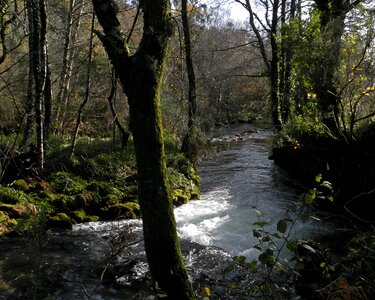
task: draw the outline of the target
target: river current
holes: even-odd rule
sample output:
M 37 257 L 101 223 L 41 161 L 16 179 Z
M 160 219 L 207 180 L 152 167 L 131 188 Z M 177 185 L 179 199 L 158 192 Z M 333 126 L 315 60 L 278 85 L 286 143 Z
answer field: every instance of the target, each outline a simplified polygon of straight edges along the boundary
M 212 144 L 216 151 L 199 166 L 202 183 L 202 198 L 175 209 L 175 214 L 184 257 L 190 275 L 198 291 L 206 285 L 222 299 L 251 299 L 244 292 L 255 280 L 247 272 L 233 262 L 232 256 L 243 255 L 249 261 L 257 257 L 258 253 L 253 246 L 258 242 L 252 235 L 253 223 L 260 218 L 270 223 L 270 230 L 274 230 L 278 220 L 284 217 L 288 204 L 297 201 L 298 194 L 304 189 L 295 183 L 269 159 L 272 137 L 272 131 L 247 125 L 224 129 L 218 133 Z M 75 225 L 72 231 L 54 232 L 27 240 L 2 240 L 0 246 L 0 300 L 9 299 L 155 299 L 149 288 L 150 279 L 142 243 L 142 225 L 140 220 L 126 220 L 117 222 L 98 222 Z M 317 222 L 311 221 L 295 225 L 293 232 L 294 237 L 306 238 L 323 234 L 330 229 Z M 236 290 L 228 294 L 228 286 L 233 282 L 237 283 Z

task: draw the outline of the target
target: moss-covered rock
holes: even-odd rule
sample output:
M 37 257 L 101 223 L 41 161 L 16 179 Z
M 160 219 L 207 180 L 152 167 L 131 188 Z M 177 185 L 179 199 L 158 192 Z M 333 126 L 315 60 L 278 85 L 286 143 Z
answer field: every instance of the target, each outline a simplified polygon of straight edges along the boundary
M 86 215 L 86 213 L 85 211 L 81 209 L 81 210 L 72 211 L 71 216 L 76 223 L 90 222 L 94 222 L 99 220 L 100 219 L 99 216 L 92 216 Z
M 0 210 L 7 213 L 10 218 L 15 218 L 13 219 L 21 218 L 37 214 L 38 211 L 35 205 L 30 203 L 24 205 L 18 204 L 6 204 L 0 203 Z
M 168 177 L 170 184 L 173 203 L 176 205 L 186 204 L 190 199 L 199 199 L 200 195 L 199 194 L 199 188 L 197 184 L 191 179 L 187 178 L 184 174 L 179 172 L 175 169 L 169 167 L 167 170 Z
M 7 213 L 0 210 L 0 235 L 3 235 L 8 234 L 14 230 L 17 225 L 17 220 L 10 218 Z
M 78 223 L 80 223 L 84 222 L 85 218 L 87 217 L 85 211 L 81 209 L 79 210 L 74 211 L 71 213 L 71 217 Z
M 172 192 L 172 197 L 174 205 L 178 206 L 184 204 L 188 203 L 191 198 L 191 194 L 188 192 L 182 189 L 173 189 Z
M 129 202 L 127 203 L 120 203 L 109 207 L 106 212 L 106 218 L 110 220 L 115 220 L 120 218 L 123 219 L 135 219 L 139 217 L 140 217 L 140 207 L 138 203 L 133 202 Z
M 73 224 L 72 221 L 67 214 L 63 213 L 58 213 L 58 214 L 54 216 L 49 218 L 47 221 L 47 226 L 50 228 L 69 229 L 72 229 Z
M 63 193 L 69 195 L 73 195 L 81 193 L 85 190 L 87 185 L 87 181 L 79 177 L 74 175 L 67 172 L 56 172 L 51 175 L 50 180 L 51 187 L 57 191 L 58 192 Z

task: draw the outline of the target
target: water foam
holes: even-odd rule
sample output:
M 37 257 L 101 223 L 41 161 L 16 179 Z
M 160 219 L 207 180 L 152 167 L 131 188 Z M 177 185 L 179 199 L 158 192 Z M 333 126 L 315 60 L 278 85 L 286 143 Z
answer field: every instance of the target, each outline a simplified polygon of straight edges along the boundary
M 230 197 L 229 192 L 226 188 L 220 188 L 210 192 L 203 196 L 201 200 L 192 201 L 187 204 L 175 209 L 175 214 L 179 236 L 204 245 L 212 245 L 218 233 L 217 230 L 230 219 L 227 212 L 232 206 L 229 202 Z

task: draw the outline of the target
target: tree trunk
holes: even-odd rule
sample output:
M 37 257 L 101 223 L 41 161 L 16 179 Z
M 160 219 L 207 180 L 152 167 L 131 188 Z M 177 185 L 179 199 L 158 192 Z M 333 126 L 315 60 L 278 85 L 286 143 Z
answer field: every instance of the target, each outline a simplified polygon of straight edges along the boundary
M 59 87 L 56 99 L 56 108 L 57 108 L 54 122 L 56 123 L 55 134 L 63 134 L 65 126 L 64 126 L 66 115 L 65 116 L 69 102 L 69 95 L 73 68 L 74 46 L 77 36 L 79 27 L 81 22 L 81 18 L 83 11 L 84 4 L 79 1 L 74 0 L 70 0 L 69 4 L 67 20 L 67 26 L 65 35 L 63 53 L 62 64 L 62 68 L 61 72 L 60 77 Z M 78 12 L 74 13 L 76 9 Z
M 29 143 L 33 132 L 34 120 L 36 125 L 37 159 L 37 166 L 42 172 L 43 170 L 45 157 L 45 146 L 46 142 L 45 138 L 44 118 L 45 112 L 44 103 L 47 69 L 46 25 L 46 17 L 44 0 L 31 0 L 26 2 L 27 4 L 28 19 L 29 23 L 29 82 L 27 102 L 27 119 L 22 147 L 27 146 Z
M 291 35 L 286 32 L 288 25 L 286 19 L 287 19 L 286 4 L 287 0 L 282 0 L 281 19 L 282 24 L 281 31 L 281 35 L 280 74 L 280 97 L 281 119 L 283 123 L 286 123 L 289 119 L 291 107 L 291 100 L 290 102 L 291 92 L 290 94 L 291 86 L 292 60 L 294 55 L 293 44 Z M 296 13 L 296 0 L 290 0 L 289 26 L 295 21 Z
M 104 45 L 108 55 L 118 74 L 124 90 L 128 97 L 130 112 L 130 125 L 133 135 L 137 162 L 139 199 L 142 213 L 146 255 L 155 287 L 159 288 L 167 295 L 168 299 L 194 299 L 194 293 L 183 262 L 177 234 L 171 198 L 167 184 L 166 170 L 160 109 L 160 87 L 164 62 L 166 55 L 167 44 L 172 32 L 169 0 L 144 0 L 140 2 L 144 17 L 143 37 L 136 53 L 132 57 L 121 33 L 115 9 L 111 1 L 107 0 L 93 0 L 95 12 L 104 30 L 104 34 L 98 34 Z
M 273 124 L 276 130 L 281 130 L 280 112 L 279 89 L 279 56 L 278 58 L 279 52 L 277 40 L 278 13 L 279 0 L 274 0 L 273 5 L 273 10 L 271 28 L 270 36 L 271 44 L 271 51 L 272 55 L 270 67 L 271 96 L 271 105 L 272 105 L 271 109 Z
M 90 96 L 91 80 L 91 67 L 92 59 L 93 43 L 94 33 L 95 19 L 95 15 L 93 12 L 91 26 L 91 30 L 89 44 L 89 49 L 88 62 L 86 76 L 86 88 L 84 100 L 82 102 L 79 107 L 76 120 L 76 124 L 73 132 L 72 137 L 70 156 L 73 156 L 75 149 L 77 141 L 80 126 L 82 117 L 83 111 L 88 101 Z
M 111 89 L 110 93 L 108 97 L 108 101 L 111 112 L 114 119 L 114 123 L 117 127 L 119 130 L 121 138 L 121 144 L 122 148 L 126 148 L 130 134 L 130 132 L 127 128 L 122 125 L 117 115 L 116 108 L 114 102 L 114 100 L 116 96 L 118 77 L 115 71 L 113 69 L 111 76 Z M 114 140 L 115 142 L 115 137 Z
M 196 110 L 196 88 L 195 75 L 192 56 L 191 38 L 189 22 L 187 8 L 187 0 L 182 0 L 181 4 L 182 6 L 181 13 L 182 11 L 182 20 L 184 36 L 185 61 L 187 70 L 189 90 L 188 91 L 189 114 L 188 121 L 188 128 L 183 141 L 181 149 L 185 154 L 188 159 L 193 162 L 196 158 L 197 153 L 196 148 L 196 126 L 195 122 Z
M 339 60 L 341 48 L 341 40 L 344 30 L 344 22 L 347 12 L 353 7 L 350 1 L 336 0 L 326 1 L 314 0 L 320 13 L 320 24 L 322 35 L 323 51 L 317 59 L 314 77 L 314 83 L 316 91 L 318 103 L 322 121 L 331 131 L 335 135 L 340 134 L 339 111 L 340 97 L 335 86 L 335 75 L 339 65 Z M 358 3 L 362 1 L 354 1 Z
M 259 46 L 259 50 L 262 56 L 263 61 L 265 65 L 267 73 L 270 79 L 271 97 L 271 115 L 274 127 L 277 131 L 281 129 L 280 111 L 279 88 L 279 46 L 277 41 L 278 21 L 278 9 L 280 0 L 274 0 L 272 3 L 272 18 L 271 22 L 270 27 L 267 31 L 270 39 L 271 47 L 271 59 L 269 59 L 264 42 L 264 38 L 255 23 L 256 14 L 254 12 L 251 5 L 250 0 L 246 0 L 244 3 L 242 0 L 234 0 L 244 6 L 248 10 L 249 14 L 249 22 L 252 29 L 257 39 Z M 268 6 L 268 1 L 263 2 Z M 269 24 L 269 21 L 266 22 Z

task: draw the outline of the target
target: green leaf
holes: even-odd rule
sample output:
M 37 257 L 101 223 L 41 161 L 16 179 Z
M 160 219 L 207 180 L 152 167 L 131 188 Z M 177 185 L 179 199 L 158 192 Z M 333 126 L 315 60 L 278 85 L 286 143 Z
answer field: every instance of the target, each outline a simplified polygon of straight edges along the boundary
M 327 196 L 327 199 L 331 202 L 335 201 L 334 200 L 333 196 Z
M 310 215 L 306 213 L 302 213 L 304 214 L 301 214 L 300 218 L 302 222 L 305 222 L 309 220 L 310 216 Z
M 322 178 L 322 176 L 323 175 L 319 174 L 315 177 L 315 181 L 318 183 L 321 182 Z
M 249 270 L 253 272 L 256 272 L 257 270 L 257 262 L 258 261 L 254 260 L 248 265 Z
M 298 248 L 298 243 L 296 241 L 292 241 L 287 243 L 287 247 L 290 251 L 295 252 L 296 252 Z
M 287 230 L 288 225 L 285 219 L 282 219 L 278 221 L 277 226 L 277 231 L 282 232 L 280 233 L 285 233 Z
M 269 223 L 265 221 L 256 221 L 258 222 L 253 222 L 253 224 L 254 226 L 263 227 L 267 225 L 269 225 Z
M 287 269 L 283 267 L 279 267 L 281 268 L 277 268 L 276 271 L 281 274 L 286 274 L 287 273 Z
M 295 266 L 295 269 L 298 270 L 303 270 L 305 267 L 304 263 L 300 262 L 297 262 Z
M 247 257 L 243 256 L 239 255 L 241 256 L 235 256 L 234 259 L 237 263 L 242 264 L 244 264 L 246 262 L 246 258 Z
M 325 187 L 330 190 L 334 189 L 333 188 L 331 183 L 327 181 L 324 181 L 319 185 Z
M 309 192 L 304 194 L 303 199 L 304 203 L 309 204 L 313 202 L 316 197 L 316 191 L 314 188 L 313 190 L 309 190 Z
M 261 238 L 262 237 L 262 233 L 257 230 L 253 230 L 253 236 L 257 238 Z
M 268 242 L 272 239 L 268 236 L 265 236 L 262 238 L 262 242 Z
M 289 211 L 293 212 L 293 213 L 297 211 L 297 207 L 298 208 L 296 204 L 292 203 L 294 204 L 289 205 L 288 207 Z
M 265 265 L 270 266 L 274 265 L 274 263 L 275 263 L 273 250 L 269 249 L 266 249 L 264 252 L 259 255 L 258 259 L 261 263 Z
M 205 287 L 201 290 L 200 295 L 200 296 L 204 298 L 205 299 L 207 298 L 208 300 L 211 295 L 211 292 L 209 288 L 207 287 Z

